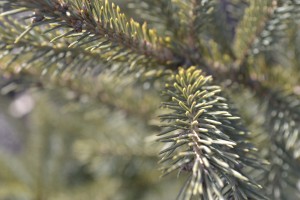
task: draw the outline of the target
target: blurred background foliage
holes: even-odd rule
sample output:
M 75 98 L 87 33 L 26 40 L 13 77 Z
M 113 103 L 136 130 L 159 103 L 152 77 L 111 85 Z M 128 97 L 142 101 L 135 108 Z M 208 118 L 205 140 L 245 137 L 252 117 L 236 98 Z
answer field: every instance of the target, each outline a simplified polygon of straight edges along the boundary
M 0 194 L 2 199 L 139 199 L 170 198 L 163 193 L 164 188 L 175 190 L 179 186 L 167 184 L 168 180 L 159 178 L 160 173 L 157 167 L 157 155 L 160 147 L 154 144 L 155 138 L 152 134 L 158 131 L 151 119 L 155 115 L 154 111 L 159 105 L 159 95 L 152 91 L 146 90 L 123 79 L 119 81 L 116 88 L 109 88 L 116 79 L 103 75 L 93 79 L 93 86 L 98 85 L 106 88 L 109 92 L 105 94 L 107 99 L 115 102 L 121 108 L 109 107 L 101 102 L 96 101 L 87 94 L 80 94 L 73 90 L 53 84 L 45 86 L 41 83 L 23 75 L 14 80 L 2 77 L 1 82 L 2 89 L 1 104 L 1 182 Z

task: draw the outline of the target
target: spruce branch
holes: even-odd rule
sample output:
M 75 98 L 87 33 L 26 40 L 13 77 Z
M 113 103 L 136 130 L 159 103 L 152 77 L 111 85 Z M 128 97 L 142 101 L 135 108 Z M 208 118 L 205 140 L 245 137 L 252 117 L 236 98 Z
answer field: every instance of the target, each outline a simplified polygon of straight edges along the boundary
M 206 20 L 208 20 L 215 4 L 213 1 L 209 0 L 186 0 L 182 1 L 176 0 L 172 0 L 173 5 L 177 8 L 179 12 L 178 15 L 181 20 L 181 27 L 182 35 L 186 33 L 191 34 L 191 32 L 195 31 L 196 32 L 192 34 L 199 34 L 200 30 L 201 32 L 205 24 Z
M 264 171 L 257 173 L 249 172 L 254 179 L 260 184 L 261 184 L 266 192 L 268 197 L 275 200 L 290 199 L 299 199 L 299 189 L 297 186 L 299 178 L 299 160 L 293 156 L 293 149 L 298 148 L 296 143 L 291 149 L 287 150 L 285 143 L 287 142 L 279 131 L 274 132 L 274 122 L 271 126 L 270 123 L 271 113 L 277 113 L 279 107 L 276 103 L 279 95 L 282 99 L 286 99 L 282 92 L 278 93 L 273 91 L 270 95 L 266 92 L 273 89 L 269 88 L 264 93 L 257 95 L 252 91 L 243 89 L 237 85 L 234 91 L 231 91 L 230 95 L 235 102 L 242 114 L 243 119 L 246 120 L 249 125 L 250 130 L 254 133 L 251 137 L 251 141 L 256 144 L 260 155 L 269 162 Z M 279 119 L 282 120 L 287 122 L 287 120 Z M 243 94 L 240 93 L 242 89 Z M 273 107 L 273 110 L 269 107 Z
M 296 95 L 277 90 L 276 91 L 268 87 L 264 87 L 264 92 L 257 94 L 254 93 L 257 101 L 264 106 L 259 106 L 257 113 L 253 114 L 255 116 L 262 116 L 260 119 L 250 123 L 260 123 L 256 125 L 263 129 L 253 138 L 253 142 L 255 142 L 259 148 L 262 156 L 270 162 L 263 173 L 258 173 L 257 178 L 255 178 L 265 189 L 269 198 L 274 200 L 289 199 L 298 199 L 300 194 L 298 186 L 300 177 L 298 171 L 300 165 L 299 160 L 299 149 L 300 145 L 299 140 L 299 134 L 300 128 L 297 122 L 299 119 L 299 99 Z
M 212 11 L 215 5 L 215 2 L 210 0 L 209 1 L 199 0 L 187 0 L 183 1 L 177 0 L 172 0 L 173 8 L 178 10 L 177 17 L 179 20 L 180 24 L 179 28 L 178 33 L 179 38 L 185 38 L 180 45 L 184 48 L 183 52 L 185 59 L 185 65 L 188 66 L 192 64 L 196 65 L 200 63 L 203 63 L 200 49 L 203 48 L 200 41 L 203 36 L 203 33 L 206 27 L 212 16 Z
M 192 64 L 197 64 L 202 63 L 200 51 L 201 46 L 199 40 L 201 36 L 200 36 L 204 31 L 205 27 L 210 19 L 214 4 L 214 1 L 190 0 L 181 1 L 177 0 L 145 0 L 141 1 L 133 0 L 129 7 L 132 9 L 143 19 L 149 21 L 152 26 L 158 27 L 162 27 L 161 33 L 173 38 L 172 42 L 174 50 L 180 54 L 184 59 L 179 65 L 184 64 L 182 65 L 188 66 Z
M 138 15 L 141 20 L 149 22 L 149 26 L 156 27 L 157 30 L 162 34 L 175 38 L 180 38 L 179 36 L 180 20 L 178 17 L 178 9 L 172 2 L 172 0 L 130 0 L 128 4 L 129 10 L 133 12 L 137 15 Z
M 264 123 L 266 122 L 261 122 L 261 128 L 265 128 L 262 132 L 256 135 L 253 139 L 258 146 L 260 150 L 259 151 L 262 156 L 269 161 L 269 165 L 266 166 L 266 170 L 261 173 L 257 173 L 255 180 L 259 182 L 264 188 L 268 197 L 275 200 L 290 199 L 298 199 L 300 196 L 300 191 L 298 186 L 300 174 L 298 169 L 300 165 L 299 160 L 295 160 L 294 156 L 292 155 L 290 151 L 287 151 L 282 141 L 277 141 L 277 137 L 270 131 L 269 127 Z
M 225 39 L 229 40 L 230 45 L 232 43 L 236 33 L 236 27 L 242 18 L 245 10 L 249 4 L 247 0 L 238 0 L 234 1 L 230 0 L 222 0 L 217 6 L 214 19 L 214 20 L 218 22 L 216 24 L 212 24 L 218 31 L 225 30 L 225 35 L 221 38 L 225 40 Z M 220 42 L 221 45 L 224 42 Z M 215 27 L 218 26 L 220 27 Z
M 234 39 L 236 35 L 236 28 L 238 24 L 241 20 L 243 16 L 244 11 L 248 4 L 247 0 L 234 0 L 236 1 L 228 0 L 223 0 L 214 4 L 211 17 L 207 26 L 207 37 L 211 37 L 218 45 L 218 50 L 227 55 L 231 57 L 233 60 L 236 59 L 233 50 L 232 46 Z
M 253 46 L 256 40 L 263 31 L 265 26 L 270 18 L 271 13 L 273 12 L 276 7 L 275 1 L 270 0 L 262 1 L 258 0 L 250 1 L 250 5 L 245 11 L 244 17 L 240 23 L 237 28 L 236 37 L 233 48 L 235 53 L 238 65 L 243 65 L 247 57 L 253 53 Z
M 280 45 L 280 41 L 285 38 L 289 37 L 290 35 L 288 31 L 292 29 L 291 26 L 299 26 L 299 14 L 298 16 L 300 5 L 298 1 L 287 0 L 289 1 L 273 1 L 273 9 L 270 15 L 269 19 L 263 28 L 263 29 L 253 45 L 253 49 L 256 54 L 263 52 L 267 50 L 272 50 L 275 44 Z
M 300 124 L 298 123 L 300 120 L 300 98 L 293 94 L 285 94 L 281 92 L 274 92 L 269 92 L 268 100 L 268 104 L 266 112 L 266 125 L 270 133 L 273 140 L 282 145 L 282 147 L 286 152 L 290 152 L 291 156 L 295 160 L 299 159 L 300 155 Z
M 121 56 L 125 56 L 133 64 L 137 62 L 148 63 L 151 61 L 168 65 L 178 61 L 173 52 L 168 47 L 167 42 L 156 34 L 155 30 L 147 28 L 147 23 L 141 25 L 132 19 L 128 20 L 125 15 L 121 12 L 119 7 L 114 4 L 110 4 L 107 0 L 96 1 L 92 0 L 76 0 L 72 1 L 52 0 L 24 0 L 20 1 L 14 0 L 12 1 L 2 0 L 1 7 L 8 6 L 14 8 L 1 14 L 4 15 L 10 15 L 16 13 L 28 11 L 34 11 L 34 15 L 26 16 L 32 19 L 32 24 L 16 39 L 16 43 L 36 26 L 48 24 L 54 25 L 54 28 L 46 31 L 48 32 L 58 28 L 66 28 L 69 30 L 51 40 L 54 41 L 62 37 L 75 37 L 77 38 L 72 45 L 78 45 L 83 38 L 87 38 L 86 43 L 92 43 L 88 50 L 100 49 L 104 52 L 114 52 L 106 59 L 113 60 Z
M 290 199 L 299 199 L 300 195 L 300 191 L 298 187 L 300 175 L 299 170 L 300 165 L 299 161 L 294 159 L 292 155 L 284 148 L 282 144 L 273 140 L 268 146 L 264 146 L 262 150 L 263 153 L 266 154 L 265 158 L 269 160 L 270 164 L 267 166 L 267 170 L 259 177 L 259 182 L 262 183 L 267 192 L 268 197 L 275 200 Z M 272 136 L 270 134 L 269 140 L 272 140 Z
M 20 31 L 24 31 L 25 27 L 18 22 L 10 17 L 2 19 L 3 23 L 0 27 L 0 59 L 7 62 L 1 67 L 2 69 L 10 67 L 11 65 L 20 63 L 19 67 L 15 66 L 13 70 L 19 71 L 23 68 L 29 68 L 30 66 L 34 66 L 35 70 L 39 70 L 43 74 L 53 71 L 53 75 L 62 73 L 65 71 L 72 71 L 72 75 L 89 73 L 96 74 L 111 66 L 106 62 L 101 62 L 104 60 L 95 52 L 85 51 L 78 47 L 74 47 L 68 48 L 69 41 L 61 42 L 58 44 L 52 44 L 48 42 L 51 40 L 52 33 L 47 35 L 43 34 L 41 29 L 34 29 L 24 37 L 20 38 L 17 44 L 14 43 L 15 39 L 19 34 Z M 55 66 L 54 69 L 51 67 Z
M 300 3 L 297 1 L 285 1 L 283 2 L 275 0 L 273 1 L 269 1 L 251 1 L 242 21 L 238 27 L 237 32 L 237 36 L 235 40 L 234 48 L 237 55 L 237 64 L 241 66 L 246 61 L 248 56 L 253 55 L 257 55 L 263 53 L 267 51 L 276 51 L 282 55 L 286 53 L 279 50 L 287 52 L 280 47 L 284 46 L 282 42 L 290 36 L 289 30 L 292 30 L 291 26 L 297 26 L 299 17 L 298 12 Z M 254 26 L 254 28 L 249 29 L 245 28 L 250 26 Z M 259 20 L 259 16 L 261 19 Z
M 193 196 L 197 196 L 203 199 L 259 199 L 265 198 L 259 190 L 260 186 L 253 182 L 249 176 L 243 172 L 245 167 L 256 168 L 259 162 L 254 155 L 255 148 L 247 141 L 247 131 L 242 127 L 238 117 L 231 114 L 231 110 L 228 105 L 226 99 L 220 95 L 221 89 L 217 86 L 211 85 L 212 78 L 201 75 L 202 72 L 194 67 L 185 70 L 180 68 L 178 74 L 172 76 L 166 86 L 164 93 L 168 99 L 162 105 L 172 111 L 161 116 L 161 120 L 168 122 L 160 135 L 159 141 L 170 144 L 160 152 L 163 156 L 160 162 L 164 163 L 163 174 L 168 174 L 175 170 L 181 171 L 187 171 L 190 175 L 179 196 L 180 198 L 189 199 Z
M 129 157 L 140 158 L 144 156 L 152 160 L 154 149 L 148 151 L 143 147 L 131 146 L 132 142 L 124 143 L 126 139 L 136 139 L 141 136 L 140 132 L 148 133 L 151 128 L 146 125 L 154 114 L 156 106 L 161 102 L 151 86 L 156 87 L 166 79 L 167 83 L 162 92 L 166 98 L 162 106 L 166 114 L 161 115 L 162 131 L 158 140 L 165 145 L 161 152 L 161 160 L 163 176 L 176 171 L 180 174 L 186 173 L 187 179 L 178 195 L 179 199 L 237 200 L 252 199 L 266 199 L 259 185 L 255 181 L 262 185 L 270 198 L 277 200 L 293 198 L 299 199 L 299 167 L 300 145 L 299 139 L 300 103 L 299 96 L 273 90 L 276 84 L 291 87 L 298 83 L 297 71 L 282 69 L 277 62 L 274 68 L 273 52 L 263 51 L 278 40 L 284 33 L 297 35 L 297 25 L 299 2 L 295 0 L 223 0 L 218 1 L 212 0 L 130 0 L 136 4 L 146 1 L 146 9 L 155 8 L 155 12 L 149 11 L 153 15 L 159 14 L 150 23 L 142 25 L 122 14 L 119 7 L 102 0 L 0 0 L 0 9 L 4 7 L 10 9 L 1 15 L 24 15 L 25 21 L 31 18 L 31 23 L 27 28 L 21 25 L 24 21 L 16 22 L 9 19 L 7 23 L 0 18 L 0 32 L 0 73 L 7 77 L 16 75 L 21 77 L 20 89 L 38 86 L 45 92 L 54 92 L 41 101 L 52 115 L 41 120 L 49 122 L 51 128 L 45 127 L 44 131 L 50 133 L 57 123 L 67 130 L 75 130 L 71 123 L 91 133 L 87 138 L 76 143 L 77 152 L 88 152 L 91 156 L 82 163 L 89 165 L 96 153 L 106 158 L 101 164 L 109 166 L 118 166 L 117 162 L 106 163 L 109 157 Z M 258 121 L 260 128 L 265 127 L 266 131 L 262 135 L 267 138 L 261 146 L 261 156 L 257 156 L 256 150 L 250 141 L 250 135 L 237 116 L 235 107 L 225 96 L 222 89 L 218 85 L 234 87 L 238 85 L 243 93 L 249 88 L 249 94 L 268 101 L 267 110 L 255 112 L 252 106 L 256 106 L 258 102 L 245 102 L 240 90 L 236 98 L 253 115 L 248 122 Z M 220 31 L 226 20 L 218 19 L 218 12 L 227 12 L 226 7 L 243 5 L 246 1 L 250 3 L 238 28 L 234 45 L 231 40 L 226 41 L 228 30 Z M 76 113 L 77 119 L 71 115 L 57 122 L 56 112 L 49 107 L 51 95 L 56 98 L 66 95 L 65 101 L 72 104 L 66 109 L 80 108 L 82 112 Z M 295 57 L 291 57 L 290 52 L 294 50 L 296 36 L 290 42 L 282 41 L 283 49 L 288 49 L 286 55 L 291 63 L 295 62 Z M 98 121 L 100 112 L 108 132 L 95 140 L 94 129 L 106 130 Z M 118 120 L 125 129 L 112 136 L 110 128 Z M 136 124 L 124 119 L 131 115 L 136 120 L 141 121 L 137 136 L 132 133 Z M 40 76 L 42 70 L 63 74 L 58 77 Z M 10 93 L 16 86 L 4 86 L 0 84 L 1 93 Z M 265 173 L 261 169 L 264 162 L 259 157 L 264 157 L 270 161 Z M 115 73 L 115 68 L 135 73 L 124 76 Z M 147 27 L 156 27 L 157 23 L 164 27 L 157 32 Z M 82 76 L 88 71 L 92 71 L 98 77 Z M 145 88 L 151 88 L 141 95 L 140 84 Z M 80 124 L 83 114 L 88 120 Z M 286 29 L 292 21 L 294 29 Z M 13 70 L 19 68 L 21 62 L 22 73 Z M 165 14 L 163 8 L 157 9 L 164 6 L 168 7 Z M 43 157 L 42 164 L 46 163 L 47 159 Z M 44 114 L 42 110 L 35 118 Z M 137 166 L 133 166 L 131 171 L 135 171 Z M 191 64 L 197 66 L 188 68 Z M 266 54 L 254 55 L 261 52 Z M 168 36 L 163 38 L 157 35 Z
M 189 48 L 190 53 L 188 54 L 192 55 L 190 59 L 194 61 L 191 63 L 199 63 L 199 59 L 201 59 L 199 53 L 195 53 L 195 52 L 199 52 L 198 39 L 199 41 L 198 34 L 199 34 L 204 23 L 204 20 L 207 20 L 206 15 L 205 16 L 206 12 L 210 7 L 206 8 L 202 8 L 208 4 L 203 4 L 201 0 L 192 0 L 188 2 L 186 6 L 190 5 L 190 9 L 188 18 L 190 18 L 190 20 L 185 20 L 188 22 L 187 41 L 187 45 Z M 200 10 L 203 9 L 204 11 Z

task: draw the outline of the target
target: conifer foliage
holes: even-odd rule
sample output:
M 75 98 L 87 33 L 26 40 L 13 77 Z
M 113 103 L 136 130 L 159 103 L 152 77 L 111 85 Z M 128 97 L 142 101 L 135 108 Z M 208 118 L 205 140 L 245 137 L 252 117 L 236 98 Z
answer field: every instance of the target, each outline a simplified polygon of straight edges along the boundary
M 219 200 L 270 199 L 279 200 L 300 198 L 300 159 L 300 129 L 299 16 L 300 2 L 293 0 L 132 0 L 125 1 L 110 0 L 0 0 L 0 109 L 0 139 L 7 137 L 16 143 L 0 143 L 0 180 L 5 185 L 0 191 L 0 199 L 184 199 Z M 160 179 L 156 169 L 160 169 L 161 175 L 168 177 Z

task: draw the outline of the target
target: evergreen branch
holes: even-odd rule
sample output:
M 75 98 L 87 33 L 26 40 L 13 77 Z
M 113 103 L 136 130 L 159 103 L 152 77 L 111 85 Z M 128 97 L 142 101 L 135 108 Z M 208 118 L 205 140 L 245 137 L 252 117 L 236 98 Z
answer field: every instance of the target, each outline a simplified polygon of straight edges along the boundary
M 298 186 L 299 182 L 300 175 L 299 170 L 300 164 L 298 159 L 295 159 L 291 152 L 287 151 L 285 147 L 281 141 L 277 141 L 277 139 L 267 126 L 262 122 L 261 126 L 265 130 L 261 133 L 256 135 L 253 139 L 260 149 L 260 153 L 263 157 L 269 161 L 269 164 L 264 172 L 256 174 L 255 180 L 262 184 L 266 191 L 268 197 L 273 200 L 292 199 L 298 199 L 300 196 L 300 191 Z
M 289 36 L 286 31 L 291 25 L 295 24 L 296 26 L 299 25 L 299 21 L 298 23 L 299 17 L 298 13 L 299 11 L 300 5 L 298 1 L 287 0 L 282 2 L 278 1 L 273 1 L 276 3 L 274 6 L 273 12 L 272 12 L 269 20 L 265 25 L 259 36 L 256 40 L 253 46 L 253 49 L 255 49 L 255 53 L 257 54 L 264 51 L 269 50 L 272 45 L 274 44 L 278 44 L 278 41 Z
M 287 95 L 280 92 L 271 92 L 268 97 L 268 104 L 266 112 L 266 124 L 269 131 L 271 135 L 272 139 L 279 143 L 285 151 L 290 152 L 291 156 L 296 160 L 300 157 L 300 124 L 298 123 L 300 120 L 300 99 L 295 95 L 291 94 Z
M 191 63 L 200 63 L 201 56 L 199 54 L 194 52 L 201 52 L 199 51 L 198 40 L 199 40 L 198 36 L 202 29 L 206 20 L 208 20 L 208 16 L 207 12 L 212 7 L 206 1 L 206 3 L 201 0 L 192 0 L 187 3 L 190 4 L 190 9 L 189 16 L 190 20 L 185 20 L 188 22 L 187 45 L 189 47 L 189 51 L 187 51 L 190 58 L 193 62 Z
M 199 34 L 200 30 L 201 32 L 205 24 L 206 20 L 208 20 L 210 16 L 212 9 L 214 5 L 214 2 L 210 0 L 186 0 L 182 1 L 178 0 L 173 0 L 172 2 L 173 4 L 179 11 L 178 15 L 181 20 L 181 24 L 182 34 L 187 35 L 185 34 L 188 30 L 189 34 L 194 31 L 196 32 L 192 34 Z
M 169 45 L 162 38 L 158 37 L 154 30 L 147 28 L 146 22 L 142 26 L 133 20 L 127 20 L 126 16 L 120 12 L 120 8 L 114 4 L 110 5 L 108 1 L 78 0 L 71 1 L 51 0 L 24 0 L 20 1 L 14 0 L 10 1 L 2 0 L 2 7 L 8 5 L 15 9 L 1 14 L 7 15 L 13 12 L 18 12 L 21 8 L 23 12 L 28 11 L 35 11 L 34 14 L 28 17 L 32 18 L 32 24 L 27 27 L 29 28 L 16 39 L 16 43 L 29 32 L 33 28 L 37 26 L 48 24 L 57 25 L 53 28 L 67 28 L 71 30 L 64 33 L 57 37 L 52 39 L 52 42 L 62 37 L 73 36 L 78 38 L 75 43 L 79 44 L 82 37 L 88 38 L 86 43 L 98 41 L 93 45 L 87 49 L 94 50 L 99 48 L 103 51 L 115 52 L 109 59 L 112 60 L 121 56 L 125 56 L 132 64 L 138 62 L 147 63 L 150 61 L 157 62 L 161 64 L 170 64 L 179 61 L 170 49 L 165 46 Z
M 206 77 L 201 75 L 201 71 L 192 67 L 187 70 L 180 69 L 178 74 L 172 76 L 170 82 L 166 85 L 165 94 L 168 98 L 167 102 L 163 103 L 163 106 L 173 111 L 167 114 L 161 116 L 162 121 L 167 120 L 166 129 L 161 135 L 159 141 L 163 142 L 172 143 L 160 152 L 163 156 L 160 162 L 166 163 L 162 173 L 165 175 L 175 170 L 183 171 L 187 171 L 190 175 L 179 196 L 189 200 L 193 196 L 197 196 L 203 199 L 263 199 L 265 198 L 259 190 L 260 186 L 253 182 L 243 171 L 246 166 L 256 168 L 259 161 L 255 159 L 253 146 L 247 142 L 247 134 L 240 124 L 238 117 L 232 115 L 225 98 L 220 96 L 220 87 L 211 85 L 211 77 Z
M 251 18 L 248 13 L 244 14 L 249 18 L 247 23 L 247 18 L 241 23 L 239 31 L 242 36 L 236 38 L 236 45 L 235 43 L 236 52 L 241 52 L 238 62 L 239 65 L 243 64 L 243 63 L 249 55 L 256 55 L 260 53 L 264 52 L 268 50 L 277 51 L 282 50 L 280 41 L 290 35 L 287 31 L 293 25 L 297 26 L 299 17 L 297 14 L 299 9 L 299 2 L 293 1 L 288 0 L 283 2 L 275 0 L 269 3 L 270 4 L 267 8 L 261 20 L 258 20 L 257 16 L 262 16 L 258 13 L 263 11 L 257 6 L 253 5 L 249 7 L 248 12 L 253 12 L 253 19 L 257 20 L 258 25 L 255 32 L 253 29 L 250 29 L 253 33 L 251 37 L 244 32 L 246 27 L 249 27 L 252 23 Z M 245 45 L 244 51 L 241 51 L 243 41 Z M 261 2 L 266 4 L 268 1 L 262 1 Z M 245 41 L 248 41 L 248 43 L 244 42 Z M 248 30 L 245 31 L 249 32 Z M 254 14 L 257 13 L 257 15 Z M 243 27 L 244 22 L 244 28 Z
M 251 52 L 254 44 L 256 40 L 262 32 L 266 23 L 268 22 L 270 13 L 274 10 L 276 5 L 272 8 L 271 6 L 272 0 L 268 0 L 262 1 L 258 0 L 254 0 L 250 2 L 250 6 L 246 10 L 244 16 L 237 29 L 236 37 L 234 45 L 234 52 L 235 52 L 238 65 L 243 64 L 245 60 Z
M 0 59 L 6 61 L 6 64 L 1 68 L 6 68 L 15 63 L 21 62 L 21 68 L 27 68 L 31 66 L 40 67 L 43 75 L 52 69 L 50 67 L 56 66 L 54 70 L 54 74 L 58 74 L 63 72 L 66 70 L 72 71 L 73 75 L 89 72 L 96 74 L 111 66 L 106 63 L 101 62 L 104 59 L 95 52 L 85 51 L 78 47 L 74 47 L 68 48 L 69 41 L 62 42 L 58 44 L 53 44 L 49 43 L 52 35 L 44 35 L 40 29 L 34 29 L 24 37 L 23 37 L 15 44 L 14 42 L 20 31 L 25 30 L 25 27 L 15 20 L 7 17 L 3 22 L 2 26 L 0 26 L 0 52 L 1 50 Z
M 300 163 L 291 156 L 281 144 L 273 140 L 270 145 L 266 146 L 264 144 L 264 148 L 262 152 L 267 153 L 266 158 L 271 162 L 264 174 L 259 177 L 259 181 L 265 186 L 267 193 L 270 198 L 275 200 L 290 199 L 300 199 L 300 191 L 298 187 L 300 175 L 299 171 Z M 272 137 L 270 134 L 270 138 L 272 141 Z
M 197 64 L 202 63 L 201 47 L 199 40 L 205 29 L 212 15 L 212 11 L 215 4 L 213 1 L 195 0 L 187 0 L 183 1 L 177 0 L 143 0 L 141 4 L 138 0 L 132 0 L 130 7 L 140 16 L 148 21 L 152 22 L 151 24 L 162 28 L 161 32 L 173 38 L 172 42 L 174 50 L 180 54 L 183 58 L 179 65 L 189 66 L 192 64 L 199 65 Z
M 204 47 L 201 46 L 200 40 L 203 36 L 204 29 L 205 29 L 212 16 L 212 11 L 215 5 L 215 2 L 210 0 L 209 1 L 199 0 L 183 0 L 185 1 L 177 0 L 172 1 L 174 9 L 178 9 L 178 17 L 180 24 L 179 28 L 178 33 L 179 38 L 183 38 L 182 44 L 180 44 L 184 50 L 181 49 L 185 58 L 185 65 L 188 66 L 192 64 L 196 65 L 203 62 L 201 53 L 200 49 Z
M 155 27 L 160 33 L 175 38 L 180 38 L 179 36 L 180 20 L 178 17 L 178 9 L 177 7 L 173 5 L 172 0 L 131 0 L 128 4 L 129 10 L 135 13 L 140 17 L 142 21 L 147 21 L 149 24 L 149 26 Z
M 288 199 L 298 199 L 300 195 L 298 184 L 300 177 L 298 170 L 300 165 L 299 160 L 299 149 L 300 145 L 299 134 L 300 128 L 298 124 L 300 114 L 299 109 L 300 102 L 298 97 L 292 94 L 288 95 L 278 91 L 273 91 L 270 88 L 264 87 L 264 92 L 256 95 L 259 101 L 266 105 L 266 110 L 260 108 L 264 112 L 264 120 L 262 119 L 259 125 L 265 130 L 254 139 L 260 148 L 260 152 L 263 157 L 268 160 L 270 164 L 266 167 L 267 170 L 257 176 L 256 180 L 263 185 L 267 192 L 268 197 L 275 200 Z M 255 114 L 259 116 L 260 112 Z
M 266 93 L 254 96 L 252 92 L 246 90 L 238 86 L 234 91 L 231 91 L 230 96 L 234 99 L 243 115 L 243 119 L 248 121 L 249 127 L 255 135 L 251 136 L 251 141 L 256 144 L 259 150 L 259 154 L 266 159 L 270 164 L 266 166 L 266 170 L 261 173 L 250 172 L 252 177 L 254 177 L 256 181 L 262 185 L 266 192 L 268 197 L 273 200 L 292 199 L 298 199 L 300 194 L 297 185 L 299 178 L 299 160 L 293 156 L 293 153 L 285 148 L 284 139 L 279 140 L 278 132 L 275 133 L 269 124 L 271 113 L 277 112 L 277 106 L 275 104 L 272 111 L 269 107 L 267 113 L 265 108 L 265 106 L 270 107 L 271 101 L 278 102 L 273 96 L 281 96 L 277 94 L 270 97 L 266 98 Z M 295 148 L 299 145 L 295 144 Z M 241 89 L 243 92 L 241 95 Z M 242 98 L 238 98 L 242 95 Z M 245 105 L 249 105 L 246 108 Z M 283 99 L 285 98 L 281 95 Z
M 220 3 L 215 3 L 214 8 L 212 12 L 212 16 L 208 25 L 208 29 L 207 34 L 219 45 L 218 51 L 229 55 L 233 60 L 235 57 L 232 47 L 233 42 L 236 35 L 236 29 L 237 25 L 241 20 L 245 9 L 248 5 L 247 0 L 234 0 L 236 1 L 228 0 L 222 0 L 218 2 Z
M 217 21 L 216 26 L 213 27 L 220 31 L 225 30 L 225 35 L 223 39 L 226 40 L 226 39 L 232 42 L 235 36 L 236 28 L 237 25 L 241 19 L 243 15 L 245 9 L 248 5 L 248 4 L 247 0 L 239 0 L 235 1 L 229 0 L 222 0 L 218 6 L 216 10 L 214 19 Z M 223 44 L 222 42 L 219 43 Z
M 15 38 L 18 36 L 19 32 L 25 30 L 25 27 L 15 20 L 14 20 L 9 17 L 4 19 L 3 23 L 0 27 L 0 60 L 3 64 L 0 68 L 9 68 L 12 64 L 16 64 L 12 69 L 17 71 L 34 66 L 35 70 L 40 71 L 42 75 L 46 73 L 54 75 L 66 73 L 74 77 L 81 75 L 90 75 L 95 76 L 106 71 L 116 74 L 128 75 L 131 73 L 136 73 L 138 79 L 135 81 L 152 81 L 169 73 L 167 69 L 163 70 L 163 67 L 159 67 L 151 70 L 145 66 L 138 64 L 128 67 L 124 66 L 126 61 L 121 57 L 115 59 L 114 62 L 109 62 L 106 57 L 110 57 L 112 56 L 110 52 L 105 53 L 97 50 L 91 51 L 82 49 L 86 47 L 85 44 L 70 47 L 68 46 L 72 43 L 68 37 L 63 41 L 56 44 L 48 43 L 55 34 L 43 34 L 42 30 L 38 28 L 34 29 L 24 37 L 20 39 L 16 45 L 14 42 Z

